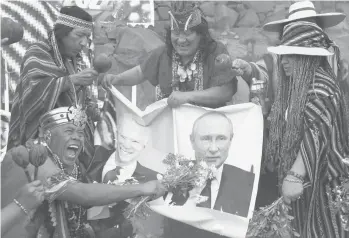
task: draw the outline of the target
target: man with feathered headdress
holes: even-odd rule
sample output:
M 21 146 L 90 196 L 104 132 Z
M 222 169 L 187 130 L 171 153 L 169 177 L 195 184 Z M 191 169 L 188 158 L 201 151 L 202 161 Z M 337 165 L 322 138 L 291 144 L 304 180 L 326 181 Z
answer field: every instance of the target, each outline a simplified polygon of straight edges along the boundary
M 118 86 L 132 86 L 137 85 L 145 81 L 149 81 L 156 88 L 157 96 L 157 100 L 168 98 L 167 102 L 172 107 L 177 107 L 183 104 L 187 103 L 214 108 L 225 106 L 232 98 L 237 88 L 237 82 L 234 71 L 231 70 L 231 64 L 229 54 L 225 46 L 221 43 L 214 40 L 209 33 L 208 23 L 205 19 L 198 6 L 198 2 L 188 1 L 171 1 L 170 20 L 170 26 L 167 30 L 166 39 L 166 45 L 155 50 L 139 65 L 118 75 L 106 74 L 101 83 L 107 88 L 110 84 Z

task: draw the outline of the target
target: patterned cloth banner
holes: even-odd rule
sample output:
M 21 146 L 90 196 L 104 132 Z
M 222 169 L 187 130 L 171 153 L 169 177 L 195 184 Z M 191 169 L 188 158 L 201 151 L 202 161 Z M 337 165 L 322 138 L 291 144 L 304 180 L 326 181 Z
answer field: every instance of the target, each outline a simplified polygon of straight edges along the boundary
M 8 65 L 8 69 L 11 74 L 11 78 L 18 79 L 19 75 L 21 62 L 27 48 L 30 44 L 43 39 L 47 39 L 49 30 L 52 30 L 54 23 L 59 12 L 60 1 L 39 1 L 18 0 L 14 1 L 1 1 L 1 17 L 7 17 L 19 22 L 23 26 L 24 32 L 23 39 L 19 42 L 2 48 L 2 54 Z
M 178 153 L 190 159 L 196 159 L 190 138 L 195 120 L 208 111 L 218 111 L 224 113 L 231 121 L 233 125 L 234 135 L 229 150 L 228 157 L 223 166 L 221 180 L 215 195 L 215 200 L 212 204 L 212 209 L 199 207 L 190 199 L 182 206 L 169 205 L 169 200 L 161 198 L 151 203 L 152 210 L 164 216 L 199 229 L 230 237 L 245 237 L 249 221 L 253 213 L 258 186 L 263 140 L 263 119 L 260 107 L 251 103 L 228 106 L 217 109 L 208 109 L 187 104 L 175 109 L 167 107 L 166 99 L 157 102 L 147 107 L 145 111 L 140 110 L 113 87 L 111 91 L 114 101 L 114 105 L 117 111 L 117 121 L 123 124 L 121 118 L 126 115 L 130 115 L 137 123 L 150 129 L 150 137 L 143 152 L 139 153 L 138 160 L 139 164 L 160 174 L 166 170 L 162 161 L 168 153 Z M 136 124 L 129 128 L 123 128 L 124 133 L 138 131 Z M 90 214 L 90 218 L 98 214 Z M 104 144 L 100 140 L 97 144 Z M 114 160 L 113 156 L 108 160 Z

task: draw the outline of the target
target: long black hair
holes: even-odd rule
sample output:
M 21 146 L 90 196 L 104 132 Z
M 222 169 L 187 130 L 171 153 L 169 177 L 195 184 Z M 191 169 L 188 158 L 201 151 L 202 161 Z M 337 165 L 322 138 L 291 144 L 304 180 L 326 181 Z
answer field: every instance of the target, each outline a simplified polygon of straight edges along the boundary
M 90 22 L 93 20 L 91 15 L 81 8 L 77 6 L 67 6 L 61 8 L 60 13 L 71 16 Z M 55 24 L 53 31 L 57 40 L 58 41 L 59 41 L 70 33 L 73 29 L 74 28 L 65 25 L 59 24 Z
M 213 52 L 214 52 L 217 46 L 217 42 L 214 40 L 209 32 L 208 23 L 204 18 L 201 18 L 201 23 L 198 25 L 191 28 L 189 29 L 191 30 L 202 36 L 200 41 L 199 48 L 203 53 L 203 59 L 206 60 L 209 55 Z M 167 52 L 171 59 L 172 55 L 173 47 L 171 40 L 171 31 L 170 27 L 166 27 L 166 43 L 168 51 L 169 52 Z

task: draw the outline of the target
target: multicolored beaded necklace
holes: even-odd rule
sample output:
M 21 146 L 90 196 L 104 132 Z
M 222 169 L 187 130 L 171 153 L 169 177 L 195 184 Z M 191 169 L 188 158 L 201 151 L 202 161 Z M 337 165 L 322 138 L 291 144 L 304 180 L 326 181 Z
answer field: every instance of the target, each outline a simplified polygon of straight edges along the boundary
M 194 91 L 198 91 L 203 90 L 203 63 L 202 54 L 200 50 L 198 50 L 195 55 L 192 61 L 185 66 L 184 67 L 182 63 L 180 57 L 177 53 L 173 51 L 172 56 L 172 84 L 171 82 L 172 91 L 181 91 L 183 92 L 188 91 L 192 91 L 188 84 L 194 80 Z M 156 88 L 156 96 L 158 101 L 170 95 L 164 95 L 161 90 L 159 84 Z
M 86 211 L 87 210 L 83 209 L 81 205 L 75 204 L 65 201 L 64 202 L 64 208 L 67 215 L 67 219 L 71 237 L 74 238 L 80 238 L 84 237 L 84 225 L 83 216 L 85 215 Z M 79 181 L 81 180 L 81 173 L 77 164 L 74 164 L 74 167 L 71 173 L 69 174 L 64 167 L 63 164 L 59 158 L 56 154 L 52 154 L 53 159 L 56 165 L 60 168 L 62 172 L 74 178 Z
M 182 64 L 180 56 L 175 52 L 172 53 L 172 91 L 192 91 L 188 87 L 188 82 L 194 81 L 194 91 L 203 90 L 203 71 L 202 54 L 199 49 L 194 56 L 193 60 L 186 65 L 185 66 Z

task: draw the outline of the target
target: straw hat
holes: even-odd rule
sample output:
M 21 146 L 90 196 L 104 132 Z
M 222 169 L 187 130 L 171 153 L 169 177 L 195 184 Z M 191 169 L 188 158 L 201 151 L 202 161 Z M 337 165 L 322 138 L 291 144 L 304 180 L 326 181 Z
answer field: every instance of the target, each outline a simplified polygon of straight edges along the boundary
M 345 19 L 346 15 L 342 13 L 329 13 L 317 14 L 314 6 L 311 1 L 300 1 L 293 4 L 289 7 L 289 11 L 287 19 L 275 21 L 265 24 L 263 28 L 265 31 L 274 32 L 280 32 L 286 24 L 292 22 L 308 18 L 316 18 L 317 21 L 322 28 L 326 28 L 331 27 L 337 25 Z
M 334 44 L 333 43 L 326 34 L 317 24 L 305 21 L 295 21 L 297 22 L 292 22 L 286 25 L 283 30 L 282 40 L 280 45 L 275 47 L 268 47 L 268 51 L 280 55 L 288 55 L 293 54 L 300 55 L 323 56 L 329 56 L 334 54 L 327 49 Z

